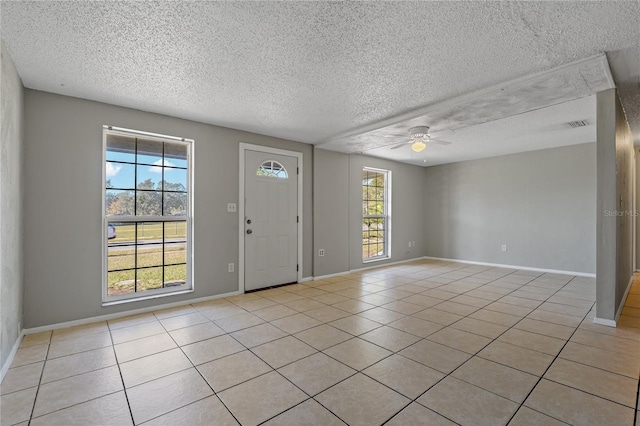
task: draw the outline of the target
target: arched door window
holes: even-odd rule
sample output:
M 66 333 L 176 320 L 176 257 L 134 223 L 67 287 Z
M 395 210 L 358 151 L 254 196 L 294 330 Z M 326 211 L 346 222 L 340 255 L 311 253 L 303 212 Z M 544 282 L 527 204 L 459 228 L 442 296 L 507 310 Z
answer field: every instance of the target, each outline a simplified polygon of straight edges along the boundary
M 280 178 L 284 179 L 288 178 L 288 174 L 286 170 L 282 164 L 273 160 L 269 160 L 262 163 L 258 168 L 255 175 L 269 177 Z

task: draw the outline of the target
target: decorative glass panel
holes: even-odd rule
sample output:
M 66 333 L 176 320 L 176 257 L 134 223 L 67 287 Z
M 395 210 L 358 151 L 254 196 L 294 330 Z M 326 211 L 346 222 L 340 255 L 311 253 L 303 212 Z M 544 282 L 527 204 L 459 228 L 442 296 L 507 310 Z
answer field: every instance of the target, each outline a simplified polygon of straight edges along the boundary
M 288 178 L 288 174 L 286 170 L 283 165 L 276 161 L 272 160 L 268 160 L 261 164 L 258 169 L 256 173 L 258 176 L 262 176 L 280 178 L 284 179 Z

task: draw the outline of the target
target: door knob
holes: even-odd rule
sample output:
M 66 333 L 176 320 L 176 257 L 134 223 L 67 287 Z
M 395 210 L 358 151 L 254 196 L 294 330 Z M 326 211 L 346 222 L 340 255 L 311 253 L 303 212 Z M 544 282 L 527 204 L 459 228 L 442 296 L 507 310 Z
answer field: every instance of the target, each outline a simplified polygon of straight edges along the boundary
M 249 234 L 253 233 L 252 232 L 252 230 L 251 229 L 247 229 L 246 233 Z
M 247 219 L 246 223 L 249 224 L 251 224 L 253 222 L 249 219 Z

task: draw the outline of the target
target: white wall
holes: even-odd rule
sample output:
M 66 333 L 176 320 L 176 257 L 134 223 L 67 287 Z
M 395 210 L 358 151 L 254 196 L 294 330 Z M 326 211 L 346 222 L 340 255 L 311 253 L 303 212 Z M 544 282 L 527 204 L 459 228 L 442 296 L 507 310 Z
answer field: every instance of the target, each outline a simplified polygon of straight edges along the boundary
M 27 328 L 108 314 L 236 291 L 238 287 L 238 273 L 227 273 L 227 263 L 238 263 L 238 217 L 236 213 L 226 213 L 227 202 L 238 202 L 238 171 L 239 143 L 243 142 L 303 152 L 303 212 L 303 277 L 312 275 L 313 226 L 312 221 L 312 180 L 313 172 L 312 149 L 310 145 L 84 100 L 27 89 L 25 97 L 25 260 L 24 322 Z M 101 265 L 102 125 L 109 125 L 194 139 L 194 293 L 107 307 L 101 307 Z
M 588 273 L 595 273 L 596 146 L 591 143 L 431 167 L 427 167 L 424 194 L 425 252 L 427 256 Z M 503 244 L 507 244 L 507 252 L 500 251 Z
M 23 275 L 23 256 L 22 245 L 23 239 L 22 204 L 23 180 L 22 176 L 23 128 L 23 87 L 20 78 L 4 45 L 0 39 L 0 57 L 1 69 L 0 96 L 1 102 L 0 125 L 1 130 L 0 147 L 0 325 L 0 367 L 6 368 L 9 354 L 19 338 L 22 319 Z

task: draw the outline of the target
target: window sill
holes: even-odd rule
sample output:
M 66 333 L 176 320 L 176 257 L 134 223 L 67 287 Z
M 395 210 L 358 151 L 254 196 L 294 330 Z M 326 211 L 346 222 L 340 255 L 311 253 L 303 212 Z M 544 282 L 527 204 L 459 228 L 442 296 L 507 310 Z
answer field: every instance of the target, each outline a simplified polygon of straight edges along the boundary
M 190 289 L 173 292 L 169 292 L 150 295 L 142 296 L 138 297 L 107 301 L 102 301 L 102 307 L 112 306 L 117 305 L 148 300 L 165 297 L 193 293 L 194 289 Z
M 389 260 L 392 258 L 389 256 L 385 256 L 383 257 L 379 257 L 368 259 L 362 261 L 363 264 L 370 263 L 372 263 L 385 260 Z

